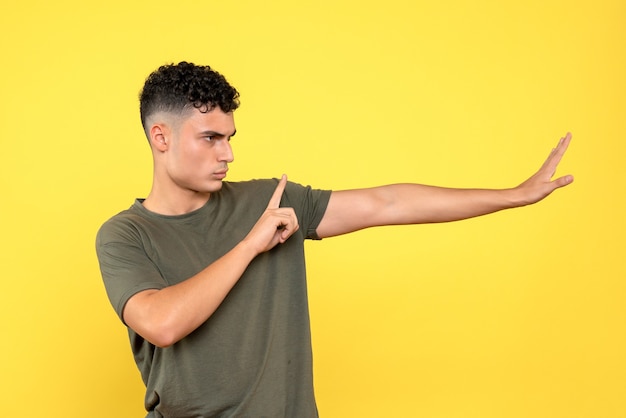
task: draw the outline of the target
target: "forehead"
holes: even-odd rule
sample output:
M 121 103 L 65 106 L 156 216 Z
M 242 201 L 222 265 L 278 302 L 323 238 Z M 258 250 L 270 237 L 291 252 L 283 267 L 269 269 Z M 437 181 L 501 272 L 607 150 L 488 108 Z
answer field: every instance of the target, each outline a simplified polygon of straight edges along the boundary
M 216 107 L 207 112 L 203 112 L 195 108 L 190 109 L 183 117 L 182 126 L 194 130 L 205 131 L 209 130 L 227 135 L 232 135 L 235 130 L 234 116 L 232 111 L 230 112 L 223 112 L 220 107 Z

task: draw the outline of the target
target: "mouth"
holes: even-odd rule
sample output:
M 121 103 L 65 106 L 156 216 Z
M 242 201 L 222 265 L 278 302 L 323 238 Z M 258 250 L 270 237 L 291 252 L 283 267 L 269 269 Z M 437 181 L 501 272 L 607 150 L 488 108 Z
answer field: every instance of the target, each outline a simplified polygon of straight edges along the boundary
M 220 180 L 225 178 L 227 174 L 228 169 L 224 169 L 213 173 L 213 176 L 218 179 L 220 179 Z

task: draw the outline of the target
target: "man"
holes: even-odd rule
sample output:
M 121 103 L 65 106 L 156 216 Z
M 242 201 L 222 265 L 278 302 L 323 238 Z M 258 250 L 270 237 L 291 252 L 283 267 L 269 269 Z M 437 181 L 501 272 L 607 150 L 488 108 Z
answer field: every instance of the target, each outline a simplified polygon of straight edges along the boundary
M 562 138 L 539 171 L 518 187 L 504 190 L 454 189 L 411 184 L 398 184 L 358 190 L 332 191 L 318 190 L 292 183 L 283 175 L 280 180 L 262 180 L 231 183 L 224 180 L 233 157 L 230 139 L 236 134 L 233 112 L 238 106 L 238 92 L 219 74 L 208 67 L 183 62 L 161 67 L 147 78 L 140 97 L 141 118 L 154 158 L 153 186 L 148 196 L 106 222 L 97 235 L 97 251 L 105 286 L 114 309 L 128 328 L 133 352 L 146 387 L 145 405 L 149 417 L 317 417 L 317 411 L 313 391 L 310 336 L 303 247 L 304 240 L 326 238 L 374 226 L 455 221 L 534 203 L 573 181 L 572 175 L 550 180 L 570 141 L 570 134 Z

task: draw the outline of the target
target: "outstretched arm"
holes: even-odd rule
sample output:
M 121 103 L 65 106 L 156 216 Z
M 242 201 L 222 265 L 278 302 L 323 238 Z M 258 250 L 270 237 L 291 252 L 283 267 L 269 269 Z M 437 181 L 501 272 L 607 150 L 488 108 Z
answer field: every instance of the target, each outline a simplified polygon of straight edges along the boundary
M 571 133 L 562 138 L 539 170 L 527 180 L 518 186 L 510 189 L 462 189 L 446 188 L 416 184 L 397 184 L 365 189 L 348 190 L 333 192 L 323 219 L 317 229 L 317 233 L 320 238 L 335 236 L 374 226 L 447 222 L 465 219 L 483 215 L 506 209 L 533 204 L 543 199 L 559 188 L 570 184 L 573 180 L 573 176 L 569 175 L 552 180 L 557 168 L 571 140 Z

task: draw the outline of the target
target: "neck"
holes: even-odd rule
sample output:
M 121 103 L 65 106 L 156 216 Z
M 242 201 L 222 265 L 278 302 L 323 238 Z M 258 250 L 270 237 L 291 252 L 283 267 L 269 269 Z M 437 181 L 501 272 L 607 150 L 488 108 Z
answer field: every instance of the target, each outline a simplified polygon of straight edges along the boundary
M 143 206 L 147 209 L 153 212 L 164 215 L 182 215 L 197 210 L 206 204 L 210 197 L 210 193 L 203 193 L 190 190 L 172 189 L 168 190 L 158 186 L 157 184 L 153 184 L 151 191 L 144 201 Z

